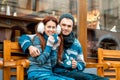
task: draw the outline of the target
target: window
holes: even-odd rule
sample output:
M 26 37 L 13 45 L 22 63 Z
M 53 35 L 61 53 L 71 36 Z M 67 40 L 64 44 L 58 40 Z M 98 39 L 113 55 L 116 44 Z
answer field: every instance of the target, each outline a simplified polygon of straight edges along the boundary
M 43 17 L 47 15 L 52 15 L 58 17 L 63 13 L 72 13 L 75 17 L 77 13 L 77 0 L 0 0 L 0 11 L 1 15 L 2 13 L 9 15 L 9 14 L 7 14 L 8 10 L 10 12 L 10 15 L 14 15 L 22 16 L 27 15 L 25 16 L 30 16 Z
M 87 52 L 88 57 L 97 58 L 97 51 L 98 47 L 100 47 L 108 49 L 120 49 L 119 40 L 120 42 L 120 36 L 119 38 L 120 30 L 120 1 L 118 0 L 87 0 L 87 5 L 88 3 L 87 10 L 88 8 L 87 13 L 87 36 L 88 34 L 87 41 L 87 47 L 88 51 L 87 49 L 88 54 Z

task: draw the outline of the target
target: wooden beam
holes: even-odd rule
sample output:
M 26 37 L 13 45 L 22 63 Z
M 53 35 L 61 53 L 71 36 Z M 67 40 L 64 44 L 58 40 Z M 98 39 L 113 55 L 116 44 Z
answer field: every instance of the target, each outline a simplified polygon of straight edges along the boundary
M 27 0 L 27 4 L 26 7 L 28 10 L 32 10 L 32 0 Z
M 78 22 L 79 24 L 77 30 L 78 28 L 78 38 L 81 43 L 84 55 L 85 61 L 87 61 L 87 22 L 86 24 L 87 18 L 87 4 L 86 6 L 87 2 L 86 0 L 79 0 L 78 5 L 78 13 L 79 11 L 78 15 L 79 13 Z

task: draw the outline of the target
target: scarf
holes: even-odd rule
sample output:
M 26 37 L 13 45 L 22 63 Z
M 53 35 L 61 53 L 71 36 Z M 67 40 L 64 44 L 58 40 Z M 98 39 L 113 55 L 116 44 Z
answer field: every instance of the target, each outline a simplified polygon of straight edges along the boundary
M 68 35 L 63 35 L 64 47 L 64 49 L 66 49 L 70 48 L 73 43 L 75 38 L 75 34 L 72 32 Z

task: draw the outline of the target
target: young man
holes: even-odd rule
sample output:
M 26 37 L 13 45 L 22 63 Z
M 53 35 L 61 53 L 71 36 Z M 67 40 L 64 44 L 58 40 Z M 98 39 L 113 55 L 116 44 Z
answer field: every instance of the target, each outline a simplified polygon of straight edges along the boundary
M 77 38 L 76 40 L 74 33 L 73 34 L 73 29 L 75 22 L 73 16 L 70 14 L 65 14 L 61 15 L 61 16 L 59 20 L 59 23 L 61 27 L 62 31 L 63 39 L 64 52 L 63 50 L 62 58 L 61 62 L 58 63 L 54 69 L 54 72 L 58 74 L 73 78 L 76 80 L 107 80 L 109 79 L 105 78 L 92 74 L 84 73 L 82 71 L 84 70 L 85 66 L 85 64 L 83 54 L 81 45 L 79 41 L 78 40 Z
M 64 49 L 62 54 L 58 56 L 61 56 L 61 60 L 60 61 L 59 60 L 57 64 L 53 69 L 54 73 L 55 73 L 65 76 L 72 78 L 74 78 L 76 80 L 108 80 L 108 79 L 101 77 L 100 77 L 96 75 L 92 75 L 87 73 L 83 73 L 84 67 L 85 69 L 85 64 L 83 54 L 81 45 L 79 41 L 78 40 L 77 38 L 76 40 L 74 33 L 73 34 L 73 29 L 75 22 L 73 16 L 70 14 L 64 14 L 60 16 L 59 23 L 61 27 L 62 31 L 63 41 L 63 47 Z M 41 54 L 39 53 L 38 49 L 31 45 L 29 45 L 27 49 L 28 49 L 31 56 L 35 57 Z

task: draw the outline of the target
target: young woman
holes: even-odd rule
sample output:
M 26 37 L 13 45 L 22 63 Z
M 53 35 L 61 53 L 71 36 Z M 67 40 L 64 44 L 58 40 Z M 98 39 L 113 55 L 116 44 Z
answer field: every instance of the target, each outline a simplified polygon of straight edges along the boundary
M 28 49 L 29 50 L 31 50 L 31 47 L 32 47 L 32 49 L 34 45 L 34 49 L 35 48 L 38 48 L 36 49 L 39 54 L 39 55 L 35 57 L 29 56 L 30 64 L 30 65 L 27 72 L 28 76 L 28 80 L 73 80 L 72 78 L 68 78 L 63 76 L 58 75 L 52 72 L 52 66 L 53 68 L 56 64 L 58 55 L 57 54 L 57 50 L 59 49 L 57 49 L 60 44 L 61 40 L 59 36 L 58 35 L 60 32 L 60 27 L 56 25 L 58 25 L 57 19 L 51 16 L 46 16 L 48 17 L 45 17 L 43 21 L 38 24 L 36 29 L 37 33 L 36 34 L 32 40 L 33 41 L 26 40 L 30 38 L 25 36 L 27 35 L 24 35 L 19 38 L 19 42 L 22 48 L 25 53 L 29 53 Z M 61 49 L 60 47 L 59 50 Z M 33 45 L 33 46 L 32 46 L 31 45 Z

